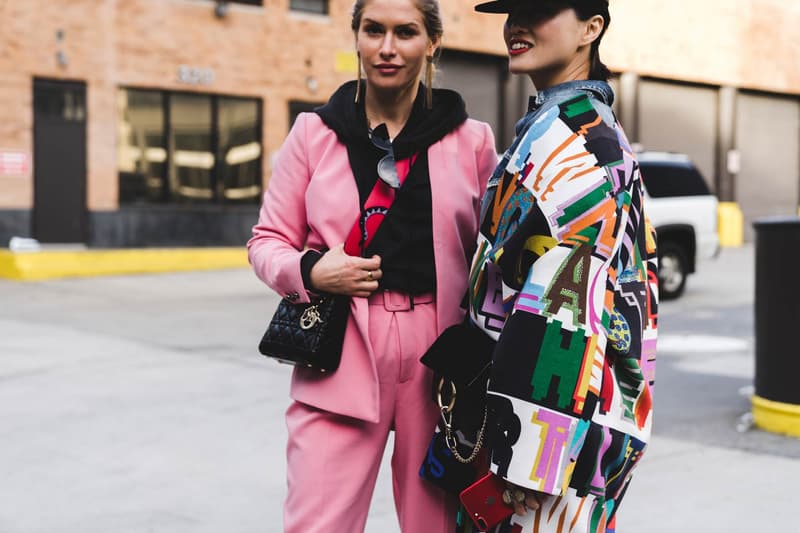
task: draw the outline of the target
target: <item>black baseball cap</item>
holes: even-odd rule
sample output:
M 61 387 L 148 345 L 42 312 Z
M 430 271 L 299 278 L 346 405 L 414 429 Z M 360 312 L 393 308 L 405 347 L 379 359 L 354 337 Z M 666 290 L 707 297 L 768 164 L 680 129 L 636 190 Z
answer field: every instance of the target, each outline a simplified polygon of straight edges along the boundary
M 482 3 L 475 6 L 475 11 L 486 13 L 510 13 L 516 8 L 528 4 L 532 7 L 541 7 L 545 8 L 562 7 L 566 8 L 571 7 L 595 7 L 601 10 L 608 8 L 608 0 L 496 0 Z

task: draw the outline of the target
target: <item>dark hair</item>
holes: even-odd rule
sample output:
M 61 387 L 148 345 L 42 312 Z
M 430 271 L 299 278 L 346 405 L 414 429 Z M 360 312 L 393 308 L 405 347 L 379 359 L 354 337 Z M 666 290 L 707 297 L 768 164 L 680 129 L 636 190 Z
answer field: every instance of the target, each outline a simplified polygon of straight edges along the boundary
M 608 4 L 608 0 L 575 0 L 570 3 L 579 19 L 585 21 L 596 15 L 602 16 L 604 20 L 604 26 L 596 40 L 592 43 L 590 53 L 590 67 L 589 78 L 594 80 L 607 81 L 611 77 L 611 72 L 605 64 L 600 60 L 599 53 L 599 49 L 600 43 L 611 21 Z
M 443 25 L 438 0 L 414 0 L 418 9 L 422 14 L 426 31 L 429 37 L 433 40 L 442 37 L 443 33 Z M 359 29 L 363 12 L 369 0 L 356 0 L 353 7 L 351 26 L 354 32 Z

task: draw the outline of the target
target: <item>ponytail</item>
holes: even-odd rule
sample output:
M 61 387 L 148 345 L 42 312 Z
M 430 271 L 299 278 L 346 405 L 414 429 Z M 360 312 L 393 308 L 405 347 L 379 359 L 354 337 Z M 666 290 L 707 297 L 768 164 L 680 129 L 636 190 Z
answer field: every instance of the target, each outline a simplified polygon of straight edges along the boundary
M 599 53 L 599 49 L 597 45 L 599 41 L 599 37 L 598 40 L 593 43 L 590 55 L 590 64 L 589 79 L 603 81 L 607 81 L 611 76 L 611 70 L 600 60 Z
M 602 16 L 604 20 L 604 26 L 596 40 L 591 44 L 590 59 L 590 67 L 589 78 L 594 80 L 607 81 L 611 76 L 611 70 L 600 60 L 599 47 L 602 39 L 611 22 L 611 18 L 609 13 L 607 0 L 600 0 L 594 2 L 576 3 L 573 7 L 579 19 L 585 21 L 596 15 Z

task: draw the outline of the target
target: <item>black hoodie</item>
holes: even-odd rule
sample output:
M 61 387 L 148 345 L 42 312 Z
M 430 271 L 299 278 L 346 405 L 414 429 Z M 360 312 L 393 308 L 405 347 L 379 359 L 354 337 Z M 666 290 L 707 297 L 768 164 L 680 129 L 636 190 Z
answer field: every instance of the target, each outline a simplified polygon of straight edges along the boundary
M 417 158 L 401 188 L 397 190 L 395 201 L 377 233 L 365 252 L 366 258 L 376 254 L 381 256 L 383 276 L 380 282 L 380 288 L 398 290 L 412 294 L 435 292 L 436 284 L 432 234 L 432 206 L 427 149 L 462 124 L 467 118 L 464 101 L 457 92 L 434 88 L 432 109 L 425 108 L 425 88 L 421 83 L 408 120 L 402 130 L 391 143 L 396 160 L 405 159 L 416 153 Z M 364 88 L 358 104 L 354 103 L 356 82 L 352 81 L 341 86 L 325 105 L 315 109 L 323 122 L 334 131 L 342 144 L 346 146 L 351 167 L 355 177 L 362 207 L 378 178 L 377 163 L 386 152 L 374 146 L 370 139 L 364 104 Z M 304 278 L 307 282 L 309 272 L 315 261 L 304 261 Z M 385 127 L 377 126 L 373 133 L 386 132 Z

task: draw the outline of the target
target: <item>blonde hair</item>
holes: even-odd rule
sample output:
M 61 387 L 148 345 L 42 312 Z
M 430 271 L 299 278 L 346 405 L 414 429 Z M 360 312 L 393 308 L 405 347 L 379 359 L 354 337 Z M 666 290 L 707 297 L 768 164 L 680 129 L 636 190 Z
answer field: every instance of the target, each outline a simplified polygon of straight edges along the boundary
M 443 32 L 443 24 L 438 0 L 414 0 L 417 8 L 422 15 L 426 31 L 431 40 L 441 39 Z M 356 0 L 353 7 L 352 14 L 351 29 L 356 32 L 359 29 L 363 12 L 369 0 Z

